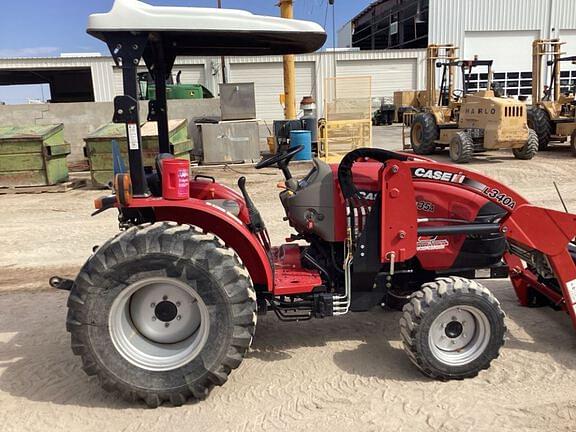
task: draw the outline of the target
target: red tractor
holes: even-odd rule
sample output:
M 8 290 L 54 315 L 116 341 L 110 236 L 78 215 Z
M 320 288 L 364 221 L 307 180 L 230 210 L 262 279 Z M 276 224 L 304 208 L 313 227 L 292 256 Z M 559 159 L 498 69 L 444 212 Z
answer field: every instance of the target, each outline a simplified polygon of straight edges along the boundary
M 369 309 L 383 303 L 403 308 L 399 330 L 409 360 L 427 376 L 443 380 L 474 377 L 498 356 L 506 331 L 504 316 L 497 299 L 475 279 L 509 277 L 522 305 L 550 304 L 569 313 L 576 324 L 576 248 L 572 242 L 576 233 L 576 216 L 535 206 L 507 187 L 477 173 L 417 156 L 374 149 L 359 149 L 347 154 L 339 165 L 329 165 L 317 160 L 305 178 L 295 179 L 288 168 L 299 147 L 261 161 L 256 168 L 279 167 L 286 178 L 280 197 L 289 224 L 297 232 L 286 245 L 271 247 L 265 224 L 248 194 L 243 177 L 238 182 L 241 194 L 208 178 L 181 176 L 190 192 L 179 200 L 166 193 L 170 162 L 164 82 L 177 55 L 281 54 L 313 51 L 324 44 L 325 32 L 315 24 L 254 16 L 241 12 L 183 8 L 156 8 L 130 0 L 118 0 L 109 14 L 91 16 L 89 32 L 106 41 L 123 72 L 125 96 L 116 97 L 114 121 L 126 124 L 129 146 L 129 174 L 116 167 L 115 193 L 96 201 L 99 211 L 118 208 L 121 232 L 95 250 L 73 282 L 54 278 L 51 285 L 69 288 L 67 328 L 71 335 L 73 352 L 81 357 L 86 374 L 98 376 L 103 387 L 131 400 L 143 400 L 150 406 L 183 404 L 188 398 L 204 398 L 213 386 L 224 384 L 232 370 L 238 368 L 255 335 L 257 315 L 271 311 L 284 322 L 331 317 Z M 159 156 L 156 170 L 145 174 L 141 156 L 136 73 L 141 57 L 154 77 L 158 94 L 151 103 L 150 118 L 159 123 Z

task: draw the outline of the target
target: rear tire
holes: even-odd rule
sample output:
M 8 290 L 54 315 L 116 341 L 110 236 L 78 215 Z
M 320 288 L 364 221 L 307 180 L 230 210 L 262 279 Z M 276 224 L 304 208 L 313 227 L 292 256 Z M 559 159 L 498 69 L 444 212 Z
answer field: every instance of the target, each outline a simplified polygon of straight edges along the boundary
M 435 142 L 439 137 L 439 132 L 434 115 L 428 112 L 420 113 L 415 116 L 411 127 L 410 136 L 412 148 L 415 154 L 422 155 L 429 155 L 433 154 L 436 148 L 436 144 Z
M 533 158 L 538 152 L 539 146 L 538 139 L 537 135 L 535 131 L 529 128 L 529 133 L 528 138 L 524 146 L 520 148 L 514 148 L 513 151 L 515 158 L 522 160 L 529 160 Z
M 131 228 L 102 245 L 83 267 L 76 280 L 68 301 L 67 329 L 71 334 L 73 352 L 81 357 L 84 371 L 89 375 L 97 375 L 104 390 L 118 392 L 121 397 L 129 401 L 142 400 L 150 407 L 156 407 L 165 402 L 180 406 L 189 398 L 203 399 L 214 386 L 224 384 L 230 372 L 239 366 L 252 341 L 256 323 L 256 296 L 248 274 L 235 254 L 212 235 L 207 235 L 188 225 L 163 222 Z
M 464 131 L 458 131 L 452 139 L 450 143 L 449 153 L 450 157 L 453 162 L 461 164 L 470 162 L 473 156 L 474 152 L 474 143 L 472 138 L 470 134 Z
M 505 316 L 497 300 L 487 289 L 477 282 L 459 277 L 444 277 L 422 285 L 422 289 L 414 293 L 411 300 L 403 309 L 403 315 L 400 321 L 400 330 L 405 351 L 410 359 L 422 373 L 432 378 L 443 380 L 471 378 L 477 376 L 480 371 L 489 367 L 492 360 L 496 359 L 503 344 L 506 331 L 504 320 Z
M 538 141 L 538 150 L 543 151 L 547 150 L 549 144 L 552 131 L 552 125 L 548 113 L 542 108 L 537 106 L 533 106 L 527 109 L 527 119 L 528 127 L 536 132 Z

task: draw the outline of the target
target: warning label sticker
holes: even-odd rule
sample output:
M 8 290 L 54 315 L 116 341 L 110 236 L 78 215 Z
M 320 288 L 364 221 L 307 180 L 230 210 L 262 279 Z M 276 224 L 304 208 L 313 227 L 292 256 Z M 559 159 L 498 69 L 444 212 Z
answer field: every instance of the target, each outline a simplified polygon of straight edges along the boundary
M 129 146 L 130 150 L 137 150 L 139 147 L 138 134 L 137 129 L 137 125 L 135 124 L 128 124 L 128 134 Z
M 448 240 L 444 239 L 439 239 L 436 237 L 419 237 L 417 243 L 417 251 L 441 250 L 446 248 L 449 244 Z

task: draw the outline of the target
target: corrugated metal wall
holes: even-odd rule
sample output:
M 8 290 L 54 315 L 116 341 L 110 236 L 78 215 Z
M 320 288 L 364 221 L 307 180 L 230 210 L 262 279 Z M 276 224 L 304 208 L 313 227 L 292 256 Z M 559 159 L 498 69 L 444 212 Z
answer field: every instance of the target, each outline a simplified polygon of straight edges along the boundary
M 306 69 L 312 69 L 312 84 L 306 82 L 306 86 L 313 88 L 320 110 L 322 106 L 324 82 L 326 78 L 334 76 L 334 65 L 340 64 L 342 73 L 348 75 L 352 64 L 359 75 L 372 75 L 374 80 L 388 81 L 384 86 L 373 83 L 373 97 L 389 96 L 393 90 L 406 90 L 403 85 L 413 82 L 418 89 L 424 88 L 425 72 L 425 50 L 421 49 L 405 50 L 367 51 L 321 52 L 296 56 L 296 62 Z M 115 95 L 120 92 L 122 83 L 120 72 L 109 57 L 96 57 L 94 58 L 54 58 L 0 59 L 0 69 L 29 69 L 85 67 L 91 68 L 96 102 L 112 101 Z M 182 82 L 199 82 L 216 93 L 221 77 L 220 63 L 219 58 L 178 58 L 173 71 L 184 70 Z M 269 57 L 227 57 L 227 65 L 229 76 L 234 79 L 234 66 L 254 64 L 254 70 L 266 69 L 265 65 L 275 65 L 274 70 L 278 72 L 278 79 L 282 80 L 281 66 L 283 61 L 281 56 Z M 405 73 L 411 75 L 401 80 L 397 79 L 397 69 L 408 62 L 416 66 L 405 69 Z M 278 92 L 277 84 L 271 91 Z M 384 91 L 390 94 L 379 94 Z
M 540 37 L 545 38 L 559 37 L 562 29 L 572 29 L 576 27 L 576 0 L 430 0 L 429 23 L 429 43 L 453 43 L 464 50 L 464 36 L 466 31 L 527 30 L 540 30 Z

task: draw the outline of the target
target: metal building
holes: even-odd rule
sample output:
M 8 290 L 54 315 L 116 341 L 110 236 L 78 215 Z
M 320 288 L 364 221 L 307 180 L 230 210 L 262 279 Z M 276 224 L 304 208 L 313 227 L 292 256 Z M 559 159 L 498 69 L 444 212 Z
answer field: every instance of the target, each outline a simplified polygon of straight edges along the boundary
M 559 38 L 566 42 L 564 49 L 568 55 L 576 55 L 576 0 L 418 0 L 418 13 L 414 17 L 414 22 L 427 21 L 426 37 L 427 43 L 451 43 L 460 47 L 460 58 L 471 58 L 476 55 L 481 58 L 494 60 L 495 80 L 499 82 L 510 96 L 529 95 L 532 83 L 531 44 L 535 38 Z M 352 40 L 352 46 L 371 49 L 366 39 L 357 34 L 365 30 L 357 26 L 361 19 L 371 18 L 371 44 L 375 47 L 379 47 L 378 40 L 384 40 L 382 27 L 388 22 L 377 14 L 382 10 L 384 15 L 390 16 L 388 40 L 391 34 L 405 27 L 402 20 L 413 19 L 389 13 L 396 10 L 408 10 L 412 15 L 414 0 L 379 0 L 374 2 L 364 11 L 352 20 L 350 25 L 342 28 L 341 33 L 352 32 L 352 35 L 340 34 L 338 39 L 343 41 Z M 563 65 L 564 69 L 562 74 L 563 86 L 571 86 L 576 84 L 576 69 L 571 65 Z M 473 76 L 473 83 L 480 87 L 483 83 L 483 76 Z
M 336 64 L 336 76 L 372 76 L 372 97 L 377 98 L 392 96 L 394 91 L 401 89 L 422 88 L 424 81 L 424 62 L 425 50 L 408 50 L 322 52 L 296 56 L 297 102 L 305 96 L 316 97 L 321 115 L 325 79 L 334 76 Z M 111 102 L 116 95 L 122 94 L 122 74 L 110 57 L 58 57 L 54 58 L 34 58 L 0 59 L 0 99 L 2 85 L 10 84 L 8 78 L 3 82 L 2 77 L 8 77 L 21 83 L 23 78 L 31 74 L 41 82 L 49 83 L 53 75 L 64 77 L 71 73 L 80 74 L 86 78 L 76 83 L 76 101 Z M 280 102 L 280 94 L 284 92 L 282 56 L 268 57 L 231 57 L 226 59 L 229 82 L 255 82 L 257 117 L 266 121 L 283 118 L 283 108 Z M 178 58 L 173 70 L 175 74 L 182 70 L 181 79 L 182 83 L 196 83 L 204 85 L 214 93 L 218 94 L 218 84 L 221 80 L 219 58 L 186 58 Z M 57 93 L 51 95 L 55 102 L 59 101 L 58 87 L 51 86 Z

